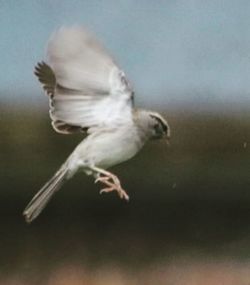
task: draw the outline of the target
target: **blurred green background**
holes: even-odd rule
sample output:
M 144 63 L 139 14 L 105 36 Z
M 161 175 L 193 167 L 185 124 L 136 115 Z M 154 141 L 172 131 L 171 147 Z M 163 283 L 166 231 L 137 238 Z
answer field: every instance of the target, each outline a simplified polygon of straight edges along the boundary
M 81 139 L 80 135 L 64 136 L 55 133 L 51 127 L 47 112 L 42 112 L 35 109 L 19 110 L 4 108 L 1 112 L 0 128 L 1 132 L 0 145 L 1 149 L 0 236 L 0 278 L 1 284 L 196 284 L 192 280 L 199 280 L 204 284 L 214 284 L 229 277 L 238 284 L 245 284 L 249 280 L 250 236 L 250 178 L 249 174 L 250 162 L 250 118 L 248 112 L 230 114 L 186 112 L 164 110 L 172 130 L 172 139 L 169 147 L 162 141 L 148 143 L 144 149 L 135 158 L 112 169 L 120 178 L 131 199 L 129 203 L 120 200 L 115 193 L 99 195 L 100 185 L 93 184 L 93 179 L 80 172 L 62 188 L 35 222 L 30 225 L 25 224 L 21 211 L 36 192 L 56 170 Z M 214 276 L 215 272 L 222 275 L 206 283 L 204 276 Z M 188 281 L 188 274 L 193 277 Z

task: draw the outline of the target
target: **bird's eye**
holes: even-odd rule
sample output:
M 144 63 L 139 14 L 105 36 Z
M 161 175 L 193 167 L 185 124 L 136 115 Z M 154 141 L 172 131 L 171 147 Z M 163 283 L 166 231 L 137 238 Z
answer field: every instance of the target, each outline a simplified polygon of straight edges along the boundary
M 160 125 L 159 124 L 155 124 L 154 127 L 155 130 L 159 130 L 160 129 Z
M 160 124 L 156 124 L 154 125 L 154 129 L 156 133 L 157 134 L 162 134 L 163 130 Z

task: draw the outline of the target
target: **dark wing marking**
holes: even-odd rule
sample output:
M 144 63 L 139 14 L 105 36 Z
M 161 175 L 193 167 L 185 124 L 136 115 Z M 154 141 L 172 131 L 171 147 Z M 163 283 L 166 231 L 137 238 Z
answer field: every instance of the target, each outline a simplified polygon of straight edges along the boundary
M 57 121 L 53 121 L 52 124 L 53 128 L 58 132 L 62 134 L 70 134 L 82 132 L 82 133 L 86 133 L 88 130 L 88 128 L 84 128 L 77 126 L 71 125 L 59 120 L 55 120 Z
M 44 61 L 38 63 L 35 67 L 35 69 L 34 73 L 38 78 L 38 79 L 42 84 L 45 91 L 50 97 L 51 105 L 53 105 L 53 103 L 52 99 L 54 95 L 56 86 L 58 88 L 64 89 L 62 88 L 64 87 L 57 86 L 56 83 L 56 78 L 54 73 L 50 66 L 45 63 Z M 81 127 L 68 124 L 62 121 L 56 120 L 58 121 L 52 122 L 53 129 L 54 128 L 58 133 L 65 134 L 71 134 L 80 132 L 85 133 L 87 132 L 87 128 L 83 128 Z
M 44 61 L 40 62 L 36 65 L 34 73 L 38 78 L 38 79 L 42 84 L 44 89 L 49 96 L 53 96 L 54 94 L 55 89 L 56 85 L 56 78 L 54 73 L 50 66 L 45 63 Z

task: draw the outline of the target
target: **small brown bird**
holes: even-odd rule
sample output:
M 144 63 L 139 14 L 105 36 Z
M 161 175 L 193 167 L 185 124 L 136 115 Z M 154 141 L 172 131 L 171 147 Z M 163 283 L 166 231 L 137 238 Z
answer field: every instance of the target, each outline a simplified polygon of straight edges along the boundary
M 64 134 L 70 134 L 82 131 L 85 137 L 50 180 L 44 185 L 27 206 L 23 213 L 27 222 L 34 220 L 41 212 L 56 191 L 80 169 L 88 175 L 94 176 L 96 182 L 102 182 L 105 186 L 99 193 L 116 191 L 121 199 L 129 200 L 129 196 L 121 186 L 118 177 L 105 169 L 129 159 L 133 157 L 149 139 L 170 139 L 170 129 L 166 120 L 158 113 L 146 110 L 134 108 L 133 100 L 134 93 L 124 73 L 109 54 L 95 38 L 83 28 L 74 26 L 68 28 L 64 27 L 55 32 L 49 41 L 47 49 L 47 60 L 48 64 L 44 62 L 38 63 L 35 69 L 35 73 L 50 98 L 50 114 L 53 128 L 58 132 Z

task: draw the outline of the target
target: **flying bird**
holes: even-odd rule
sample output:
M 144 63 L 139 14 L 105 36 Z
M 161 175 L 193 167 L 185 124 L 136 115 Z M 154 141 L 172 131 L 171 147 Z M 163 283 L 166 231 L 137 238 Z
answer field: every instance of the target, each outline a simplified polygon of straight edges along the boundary
M 33 198 L 23 212 L 26 221 L 30 223 L 40 214 L 51 198 L 67 180 L 73 177 L 76 172 L 80 170 L 94 177 L 95 181 L 104 184 L 104 188 L 99 193 L 105 193 L 116 191 L 121 199 L 129 200 L 129 196 L 123 188 L 117 176 L 107 170 L 110 167 L 130 159 L 139 151 L 149 139 L 170 139 L 170 129 L 166 120 L 158 113 L 134 107 L 134 92 L 124 73 L 118 66 L 113 58 L 93 35 L 80 26 L 62 27 L 53 34 L 48 42 L 46 62 L 42 61 L 37 64 L 34 72 L 50 99 L 50 116 L 54 130 L 59 133 L 64 134 L 82 133 L 85 137 L 74 150 L 54 175 L 40 190 Z

